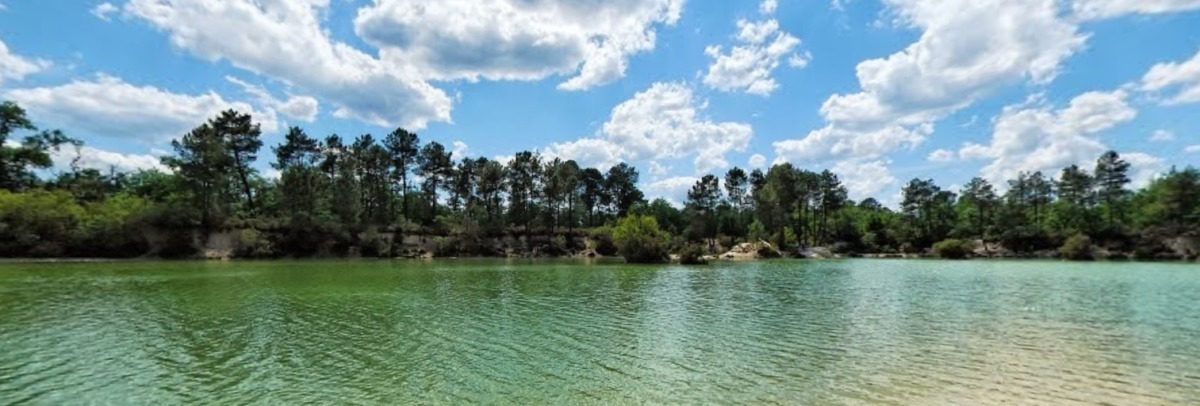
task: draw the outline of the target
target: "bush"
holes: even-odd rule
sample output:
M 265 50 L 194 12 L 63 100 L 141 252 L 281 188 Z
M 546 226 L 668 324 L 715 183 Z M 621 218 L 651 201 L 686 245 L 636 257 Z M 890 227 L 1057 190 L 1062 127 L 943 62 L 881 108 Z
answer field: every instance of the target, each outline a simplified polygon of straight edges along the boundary
M 632 215 L 621 219 L 613 231 L 613 240 L 619 253 L 630 263 L 662 263 L 668 260 L 666 245 L 667 235 L 660 230 L 655 217 L 644 215 Z
M 608 227 L 601 227 L 591 231 L 590 236 L 592 247 L 598 254 L 606 256 L 613 256 L 618 253 L 618 249 L 615 243 L 612 229 Z
M 1092 252 L 1092 243 L 1090 238 L 1083 234 L 1077 234 L 1067 239 L 1063 246 L 1059 248 L 1059 253 L 1062 258 L 1072 260 L 1080 261 L 1093 259 Z
M 252 229 L 244 229 L 239 234 L 239 239 L 235 255 L 240 258 L 271 258 L 276 255 L 269 240 L 259 231 Z
M 701 245 L 695 244 L 691 244 L 687 246 L 679 253 L 680 257 L 680 264 L 685 265 L 705 265 L 708 261 L 704 257 L 704 249 Z
M 933 250 L 938 257 L 949 259 L 964 259 L 969 257 L 972 252 L 972 244 L 958 239 L 947 239 L 933 245 Z

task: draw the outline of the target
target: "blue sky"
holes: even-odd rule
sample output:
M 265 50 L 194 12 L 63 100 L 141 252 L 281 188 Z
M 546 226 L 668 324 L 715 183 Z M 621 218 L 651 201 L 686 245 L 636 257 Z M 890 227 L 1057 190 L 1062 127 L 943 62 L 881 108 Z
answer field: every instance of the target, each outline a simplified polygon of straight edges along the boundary
M 623 161 L 639 166 L 647 195 L 679 201 L 698 175 L 787 161 L 811 169 L 833 168 L 859 199 L 869 195 L 894 203 L 901 183 L 918 176 L 955 188 L 976 175 L 999 182 L 1027 169 L 1056 173 L 1070 163 L 1090 165 L 1103 150 L 1117 149 L 1134 165 L 1134 179 L 1140 185 L 1170 167 L 1200 163 L 1200 0 L 789 0 L 745 1 L 627 0 L 228 0 L 0 1 L 0 98 L 19 102 L 42 128 L 60 128 L 86 141 L 87 149 L 58 154 L 62 166 L 78 153 L 84 165 L 128 169 L 154 167 L 171 140 L 221 110 L 232 107 L 253 114 L 264 125 L 266 145 L 275 145 L 288 126 L 299 125 L 314 136 L 383 134 L 400 125 L 466 155 L 499 158 L 527 149 L 603 167 Z M 264 148 L 258 166 L 269 175 L 270 148 Z

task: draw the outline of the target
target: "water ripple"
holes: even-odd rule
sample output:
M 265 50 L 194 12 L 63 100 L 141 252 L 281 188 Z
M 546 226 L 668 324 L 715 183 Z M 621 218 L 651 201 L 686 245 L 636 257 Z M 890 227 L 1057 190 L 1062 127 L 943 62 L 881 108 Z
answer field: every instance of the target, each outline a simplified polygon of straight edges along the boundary
M 407 262 L 7 264 L 0 273 L 0 404 L 601 404 L 660 403 L 906 405 L 973 404 L 1094 405 L 1099 404 L 1200 405 L 1200 269 L 1187 265 L 1001 262 L 850 261 L 725 264 L 699 268 L 463 261 L 422 263 Z

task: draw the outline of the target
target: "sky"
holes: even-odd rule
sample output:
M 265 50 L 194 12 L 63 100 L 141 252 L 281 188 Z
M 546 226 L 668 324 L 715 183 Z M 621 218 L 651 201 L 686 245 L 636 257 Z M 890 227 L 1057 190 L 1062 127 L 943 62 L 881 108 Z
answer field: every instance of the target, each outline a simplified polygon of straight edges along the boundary
M 1057 172 L 1071 163 L 1091 168 L 1097 156 L 1112 148 L 1131 163 L 1135 187 L 1174 166 L 1200 165 L 1200 0 L 776 0 L 754 1 L 644 0 L 52 0 L 0 0 L 0 99 L 18 102 L 39 127 L 60 129 L 86 142 L 86 148 L 55 154 L 60 171 L 75 157 L 82 166 L 124 169 L 161 168 L 158 158 L 170 152 L 170 141 L 226 108 L 249 113 L 262 125 L 265 146 L 256 165 L 270 177 L 271 148 L 292 125 L 314 136 L 375 134 L 378 138 L 401 126 L 464 156 L 504 159 L 523 149 L 603 168 L 625 161 L 639 168 L 645 194 L 679 203 L 699 175 L 725 173 L 730 167 L 765 168 L 780 162 L 838 173 L 855 200 L 871 196 L 894 206 L 901 186 L 913 178 L 929 178 L 953 190 L 977 175 L 1001 186 L 1022 171 Z

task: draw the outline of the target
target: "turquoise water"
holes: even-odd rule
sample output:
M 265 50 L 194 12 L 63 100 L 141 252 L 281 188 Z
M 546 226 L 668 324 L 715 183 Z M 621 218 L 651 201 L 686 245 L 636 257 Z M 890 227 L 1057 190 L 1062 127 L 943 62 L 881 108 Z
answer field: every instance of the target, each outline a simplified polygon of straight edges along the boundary
M 536 404 L 750 403 L 755 404 L 1048 404 L 1200 404 L 1200 266 L 1183 264 L 846 260 L 720 264 L 696 268 L 572 262 L 475 261 L 0 264 L 0 404 Z

